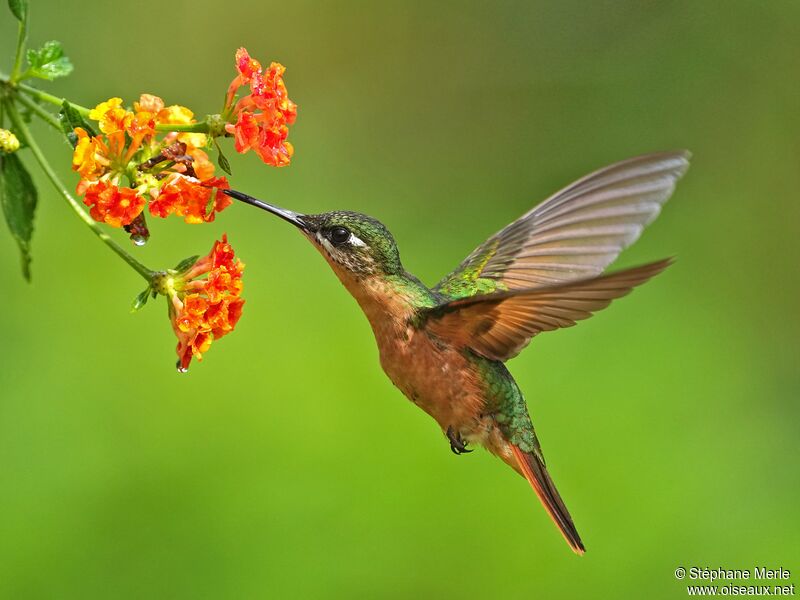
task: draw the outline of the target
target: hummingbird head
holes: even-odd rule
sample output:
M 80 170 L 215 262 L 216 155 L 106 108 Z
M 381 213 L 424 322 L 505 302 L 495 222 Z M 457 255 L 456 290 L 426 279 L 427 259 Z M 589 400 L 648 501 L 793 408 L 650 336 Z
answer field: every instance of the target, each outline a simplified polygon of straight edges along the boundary
M 310 215 L 302 214 L 268 204 L 245 194 L 232 190 L 223 190 L 229 196 L 267 211 L 294 225 L 313 243 L 337 272 L 354 279 L 363 279 L 375 276 L 399 275 L 404 272 L 394 238 L 384 225 L 377 220 L 364 214 L 348 211 L 336 211 Z

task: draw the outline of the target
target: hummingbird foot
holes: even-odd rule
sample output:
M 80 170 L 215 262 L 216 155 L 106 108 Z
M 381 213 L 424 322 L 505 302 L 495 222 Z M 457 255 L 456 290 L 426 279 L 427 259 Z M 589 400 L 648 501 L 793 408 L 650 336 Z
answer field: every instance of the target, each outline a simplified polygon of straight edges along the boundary
M 464 453 L 469 453 L 473 451 L 466 448 L 466 444 L 461 437 L 460 433 L 455 432 L 451 425 L 447 429 L 446 434 L 450 442 L 450 446 L 453 453 L 457 455 Z

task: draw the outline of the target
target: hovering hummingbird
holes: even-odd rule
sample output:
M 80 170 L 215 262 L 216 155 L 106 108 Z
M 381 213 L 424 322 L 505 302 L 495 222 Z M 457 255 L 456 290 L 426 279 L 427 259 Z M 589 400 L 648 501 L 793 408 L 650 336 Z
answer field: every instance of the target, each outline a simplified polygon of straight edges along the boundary
M 642 155 L 598 170 L 558 192 L 478 246 L 454 271 L 430 289 L 403 268 L 395 240 L 385 226 L 372 217 L 346 210 L 307 215 L 276 207 L 237 191 L 225 190 L 230 196 L 263 209 L 295 225 L 320 252 L 365 313 L 375 334 L 383 370 L 407 397 L 437 421 L 455 454 L 470 452 L 468 444 L 481 444 L 526 478 L 573 551 L 582 555 L 585 549 L 571 517 L 550 476 L 522 394 L 504 362 L 517 355 L 537 334 L 574 325 L 664 270 L 671 263 L 668 259 L 608 274 L 600 274 L 654 220 L 688 166 L 689 152 L 682 151 Z

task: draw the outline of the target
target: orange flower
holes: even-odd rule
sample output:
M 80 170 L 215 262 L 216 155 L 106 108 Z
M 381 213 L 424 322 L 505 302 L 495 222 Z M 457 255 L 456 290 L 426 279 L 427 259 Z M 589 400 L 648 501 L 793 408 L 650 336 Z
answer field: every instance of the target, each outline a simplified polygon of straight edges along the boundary
M 236 122 L 226 124 L 226 131 L 234 136 L 236 150 L 241 153 L 253 149 L 265 163 L 274 166 L 284 166 L 289 164 L 293 151 L 292 145 L 287 141 L 289 126 L 295 121 L 297 113 L 297 105 L 289 99 L 283 79 L 285 68 L 279 63 L 274 62 L 262 73 L 260 63 L 250 57 L 243 47 L 236 52 L 236 65 L 239 73 L 229 85 L 225 110 L 236 116 Z M 233 104 L 238 88 L 249 83 L 250 93 Z
M 85 191 L 84 202 L 90 209 L 90 213 L 93 219 L 104 222 L 114 227 L 122 227 L 130 224 L 143 210 L 146 200 L 138 194 L 136 190 L 129 188 L 121 188 L 104 181 L 88 185 Z
M 180 282 L 168 292 L 170 296 L 170 317 L 173 330 L 178 338 L 177 353 L 179 370 L 186 371 L 193 357 L 201 360 L 204 353 L 208 351 L 212 343 L 233 330 L 241 317 L 244 300 L 240 298 L 242 287 L 241 277 L 244 266 L 235 256 L 224 234 L 222 240 L 215 243 L 209 255 L 199 260 L 185 273 L 180 275 Z M 207 275 L 205 279 L 197 278 Z
M 188 147 L 186 154 L 192 158 L 192 166 L 195 174 L 198 179 L 204 182 L 214 178 L 215 167 L 210 161 L 206 152 L 197 148 Z M 201 134 L 189 134 L 192 135 L 203 135 Z
M 89 111 L 90 118 L 97 119 L 103 135 L 90 137 L 84 129 L 79 127 L 74 129 L 77 140 L 73 155 L 73 169 L 79 173 L 84 181 L 96 181 L 102 178 L 116 182 L 128 171 L 130 161 L 137 152 L 155 136 L 155 122 L 153 113 L 146 111 L 131 112 L 121 107 L 122 99 L 112 98 Z M 79 189 L 86 189 L 87 185 L 79 185 Z
M 215 218 L 215 214 L 230 205 L 232 201 L 228 196 L 218 191 L 230 188 L 225 178 L 213 178 L 202 182 L 195 178 L 182 175 L 175 175 L 160 189 L 150 191 L 151 199 L 149 209 L 151 215 L 164 218 L 173 213 L 184 218 L 185 222 L 190 223 L 212 222 Z
M 104 154 L 103 149 L 96 138 L 90 137 L 88 133 L 82 128 L 78 127 L 74 131 L 77 137 L 77 141 L 73 155 L 73 170 L 77 171 L 83 179 L 95 181 L 104 173 L 109 163 L 108 157 Z
M 146 111 L 155 114 L 157 114 L 164 109 L 165 105 L 164 101 L 159 97 L 151 94 L 141 94 L 138 102 L 134 102 L 134 107 L 135 111 Z

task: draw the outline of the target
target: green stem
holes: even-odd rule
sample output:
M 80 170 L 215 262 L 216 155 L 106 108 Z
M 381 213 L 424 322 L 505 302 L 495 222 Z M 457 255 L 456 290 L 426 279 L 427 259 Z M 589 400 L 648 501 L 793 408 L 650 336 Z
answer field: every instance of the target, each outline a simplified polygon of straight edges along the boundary
M 26 19 L 24 19 L 18 23 L 18 34 L 15 60 L 10 79 L 11 82 L 15 82 L 19 79 L 23 58 L 25 44 L 27 37 L 27 30 Z
M 53 114 L 45 110 L 25 95 L 17 94 L 16 98 L 23 104 L 39 117 L 61 133 L 63 133 L 63 130 L 59 121 Z
M 207 121 L 187 124 L 160 124 L 156 125 L 156 130 L 163 132 L 181 132 L 208 133 L 210 129 Z M 62 107 L 65 99 L 53 95 L 28 85 L 21 83 L 17 83 L 13 86 L 28 95 L 41 101 Z M 87 117 L 92 109 L 70 102 L 70 105 L 74 108 L 84 117 Z
M 40 149 L 20 115 L 14 103 L 10 101 L 6 103 L 9 115 L 17 131 L 22 134 L 30 149 L 42 169 L 57 190 L 67 202 L 75 213 L 83 220 L 93 233 L 149 283 L 152 279 L 154 272 L 147 268 L 139 262 L 106 234 L 64 186 Z
M 50 103 L 59 107 L 63 106 L 65 99 L 53 95 L 23 83 L 16 83 L 15 87 L 21 91 L 41 101 Z M 88 117 L 89 113 L 91 109 L 70 102 L 70 105 L 74 108 L 84 117 Z
M 204 122 L 197 122 L 199 123 L 183 124 L 156 124 L 156 131 L 169 132 L 185 132 L 208 133 L 209 129 L 208 123 Z

